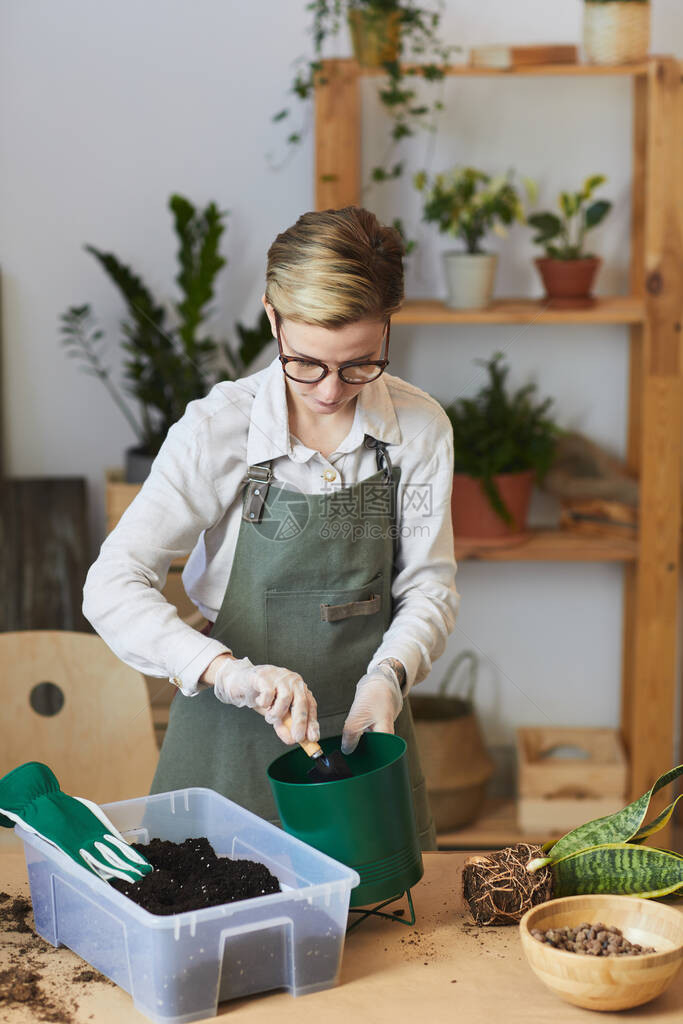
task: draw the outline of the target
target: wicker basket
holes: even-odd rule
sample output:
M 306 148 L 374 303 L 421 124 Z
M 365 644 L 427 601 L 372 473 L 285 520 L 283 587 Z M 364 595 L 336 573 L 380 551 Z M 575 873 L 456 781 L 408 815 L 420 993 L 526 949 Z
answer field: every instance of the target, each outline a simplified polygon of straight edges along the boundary
M 438 833 L 459 828 L 472 822 L 479 814 L 483 806 L 487 784 L 493 772 L 493 763 L 484 745 L 472 701 L 478 664 L 475 652 L 463 651 L 454 660 L 447 670 L 438 695 L 409 698 L 415 722 L 415 730 L 431 807 Z M 446 692 L 462 664 L 468 664 L 468 680 L 463 696 L 449 696 Z
M 641 59 L 648 55 L 650 38 L 650 4 L 648 0 L 585 0 L 583 26 L 584 59 L 590 64 L 621 64 Z

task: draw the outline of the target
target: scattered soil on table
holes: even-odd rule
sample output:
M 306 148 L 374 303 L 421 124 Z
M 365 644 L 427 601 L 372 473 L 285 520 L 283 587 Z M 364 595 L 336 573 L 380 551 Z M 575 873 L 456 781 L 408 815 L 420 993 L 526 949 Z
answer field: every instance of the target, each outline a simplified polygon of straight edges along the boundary
M 21 896 L 11 900 L 9 894 L 3 893 L 0 903 L 0 923 L 3 931 L 8 932 L 30 933 L 34 930 L 27 924 L 26 917 L 32 913 L 31 902 Z
M 190 838 L 179 844 L 166 840 L 154 839 L 148 844 L 132 844 L 134 848 L 152 863 L 154 870 L 135 883 L 113 879 L 110 884 L 129 898 L 153 914 L 169 915 L 242 900 L 281 891 L 278 880 L 263 864 L 249 860 L 217 857 L 207 838 Z
M 495 852 L 470 857 L 466 860 L 463 872 L 463 891 L 475 923 L 482 926 L 514 924 L 520 921 L 524 913 L 532 907 L 551 898 L 553 877 L 550 868 L 546 866 L 531 874 L 526 869 L 526 864 L 533 859 L 544 855 L 539 846 L 521 843 Z
M 75 1024 L 79 1004 L 73 993 L 73 982 L 82 983 L 80 992 L 85 995 L 92 984 L 113 985 L 110 981 L 97 971 L 90 968 L 83 970 L 83 961 L 74 954 L 62 948 L 58 950 L 35 933 L 30 899 L 1 892 L 0 897 L 0 953 L 3 962 L 0 971 L 0 1021 L 9 1022 L 16 1019 L 55 1024 Z M 75 968 L 71 976 L 65 972 L 63 962 L 65 956 L 73 959 Z
M 574 928 L 566 927 L 545 930 L 534 929 L 530 932 L 535 939 L 560 950 L 591 956 L 630 956 L 641 955 L 657 952 L 654 948 L 632 943 L 624 937 L 620 929 L 598 922 L 593 925 L 585 922 Z

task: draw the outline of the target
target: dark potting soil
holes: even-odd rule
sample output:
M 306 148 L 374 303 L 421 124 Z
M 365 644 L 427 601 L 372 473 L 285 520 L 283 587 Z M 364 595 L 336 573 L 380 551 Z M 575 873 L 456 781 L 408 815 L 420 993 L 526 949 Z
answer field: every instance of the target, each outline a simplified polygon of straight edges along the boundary
M 110 885 L 153 914 L 169 915 L 251 898 L 281 891 L 278 880 L 263 864 L 249 860 L 217 857 L 207 838 L 189 838 L 179 844 L 168 840 L 154 839 L 148 844 L 132 844 L 134 848 L 152 863 L 154 870 L 135 883 L 112 879 Z
M 280 983 L 280 968 L 285 974 L 292 955 L 297 966 L 297 974 L 303 973 L 308 986 L 329 984 L 339 967 L 340 949 L 338 930 L 333 920 L 317 908 L 303 901 L 298 906 L 293 935 L 288 927 L 248 930 L 233 942 L 220 965 L 211 957 L 200 957 L 184 966 L 180 985 L 176 965 L 169 966 L 168 976 L 159 978 L 160 984 L 174 987 L 174 1015 L 181 1016 L 196 1010 L 197 991 L 215 990 L 220 966 L 220 1000 L 238 998 L 263 989 L 264 963 L 274 962 L 273 973 Z M 132 844 L 154 865 L 154 870 L 138 882 L 130 884 L 115 880 L 110 884 L 152 913 L 168 915 L 281 891 L 279 882 L 263 864 L 249 860 L 235 860 L 216 856 L 207 838 L 193 838 L 179 844 L 157 839 L 147 844 Z M 293 938 L 294 948 L 287 946 Z

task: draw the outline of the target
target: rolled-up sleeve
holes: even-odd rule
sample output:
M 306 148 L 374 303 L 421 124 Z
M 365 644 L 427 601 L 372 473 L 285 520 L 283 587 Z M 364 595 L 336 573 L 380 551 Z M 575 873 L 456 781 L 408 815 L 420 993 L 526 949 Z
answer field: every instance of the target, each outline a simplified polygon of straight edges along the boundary
M 424 460 L 422 469 L 416 463 L 407 476 L 402 475 L 399 491 L 398 540 L 394 578 L 392 588 L 393 618 L 367 670 L 372 671 L 384 658 L 397 658 L 406 668 L 405 692 L 428 675 L 433 661 L 443 653 L 447 639 L 454 627 L 459 601 L 455 583 L 456 568 L 451 517 L 451 495 L 453 476 L 453 445 L 450 425 L 443 415 L 431 458 Z
M 210 473 L 203 460 L 201 441 L 182 419 L 172 427 L 154 463 L 149 476 L 113 531 L 103 543 L 98 557 L 88 572 L 84 588 L 83 613 L 106 643 L 124 662 L 149 675 L 176 678 L 187 696 L 197 692 L 199 677 L 213 658 L 227 650 L 224 645 L 203 635 L 182 621 L 176 609 L 161 595 L 171 563 L 191 551 L 202 531 L 216 521 L 223 513 Z

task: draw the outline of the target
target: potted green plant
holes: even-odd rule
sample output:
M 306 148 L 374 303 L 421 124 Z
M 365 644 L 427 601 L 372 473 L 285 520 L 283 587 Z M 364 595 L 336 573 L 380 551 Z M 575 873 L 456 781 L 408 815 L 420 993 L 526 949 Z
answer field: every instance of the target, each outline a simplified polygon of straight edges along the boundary
M 485 252 L 482 248 L 482 242 L 487 233 L 492 230 L 504 237 L 507 225 L 524 220 L 523 206 L 511 172 L 495 177 L 473 167 L 457 167 L 450 171 L 436 175 L 432 181 L 423 170 L 414 176 L 414 185 L 423 196 L 423 220 L 437 224 L 439 231 L 460 239 L 465 243 L 465 252 L 450 250 L 442 254 L 448 292 L 447 304 L 455 308 L 483 308 L 491 302 L 498 254 Z M 535 196 L 533 181 L 526 179 L 525 184 L 530 199 Z
M 238 324 L 239 346 L 217 342 L 203 330 L 216 276 L 227 261 L 218 252 L 226 214 L 212 202 L 199 212 L 185 197 L 175 194 L 168 200 L 179 245 L 178 251 L 180 300 L 175 305 L 175 322 L 170 324 L 165 306 L 156 300 L 141 278 L 113 254 L 86 245 L 119 290 L 127 306 L 127 316 L 121 323 L 121 345 L 126 355 L 123 367 L 123 389 L 140 403 L 137 416 L 114 382 L 101 352 L 105 333 L 96 325 L 90 305 L 71 306 L 61 317 L 61 337 L 68 355 L 81 361 L 85 372 L 100 379 L 133 430 L 138 443 L 126 452 L 126 481 L 133 483 L 142 482 L 170 427 L 182 416 L 188 401 L 204 396 L 216 379 L 237 379 L 272 339 L 270 326 L 264 310 L 255 329 Z
M 584 57 L 588 63 L 603 64 L 616 64 L 639 60 L 647 56 L 650 42 L 650 0 L 585 0 L 583 11 L 583 39 Z
M 536 385 L 530 382 L 512 393 L 506 390 L 507 367 L 502 353 L 497 353 L 488 360 L 477 360 L 488 371 L 488 381 L 473 398 L 461 398 L 445 406 L 454 433 L 454 477 L 452 497 L 453 532 L 458 539 L 476 539 L 478 543 L 494 545 L 512 543 L 524 538 L 528 506 L 534 481 L 543 479 L 553 461 L 559 430 L 548 413 L 554 399 L 535 400 Z
M 585 305 L 591 302 L 591 291 L 601 260 L 584 250 L 585 234 L 603 221 L 613 204 L 607 200 L 589 201 L 598 187 L 606 181 L 605 175 L 598 174 L 588 177 L 579 192 L 561 192 L 558 199 L 560 215 L 547 211 L 528 215 L 528 223 L 539 232 L 532 241 L 544 247 L 546 256 L 535 260 L 546 290 L 546 297 L 555 305 Z
M 439 38 L 440 4 L 434 2 L 429 6 L 419 6 L 412 0 L 313 0 L 306 5 L 312 16 L 311 34 L 313 41 L 313 55 L 309 58 L 299 58 L 289 92 L 300 100 L 310 100 L 316 84 L 326 84 L 322 76 L 324 51 L 328 42 L 339 37 L 344 21 L 348 25 L 355 57 L 362 66 L 381 67 L 385 73 L 379 88 L 379 98 L 390 119 L 390 142 L 381 163 L 372 168 L 371 181 L 380 182 L 401 177 L 404 163 L 395 159 L 396 146 L 402 139 L 413 136 L 422 128 L 434 130 L 436 117 L 443 107 L 440 89 L 431 102 L 421 102 L 410 79 L 418 76 L 430 83 L 439 84 L 443 82 L 453 47 L 445 45 Z M 290 131 L 286 140 L 291 147 L 300 144 L 304 129 Z M 282 122 L 289 118 L 291 110 L 286 106 L 273 116 L 273 122 Z
M 361 66 L 374 68 L 381 67 L 384 63 L 398 61 L 400 49 L 400 41 L 402 18 L 402 6 L 399 0 L 348 0 L 346 11 L 354 56 Z

